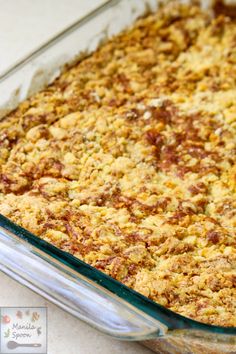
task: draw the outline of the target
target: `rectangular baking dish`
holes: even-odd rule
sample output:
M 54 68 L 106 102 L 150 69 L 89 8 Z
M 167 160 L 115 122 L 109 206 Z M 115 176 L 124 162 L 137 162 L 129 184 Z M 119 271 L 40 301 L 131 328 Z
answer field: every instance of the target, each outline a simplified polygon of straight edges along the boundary
M 0 270 L 56 304 L 78 318 L 88 323 L 102 332 L 119 339 L 140 341 L 158 353 L 215 353 L 236 353 L 236 328 L 227 328 L 203 324 L 177 314 L 161 306 L 76 258 L 44 241 L 0 215 Z M 0 112 L 1 116 L 15 107 L 19 102 L 40 89 L 53 80 L 67 63 L 72 63 L 78 56 L 85 55 L 95 50 L 101 41 L 114 34 L 119 32 L 147 10 L 156 9 L 157 0 L 108 0 L 95 10 L 52 39 L 0 77 Z

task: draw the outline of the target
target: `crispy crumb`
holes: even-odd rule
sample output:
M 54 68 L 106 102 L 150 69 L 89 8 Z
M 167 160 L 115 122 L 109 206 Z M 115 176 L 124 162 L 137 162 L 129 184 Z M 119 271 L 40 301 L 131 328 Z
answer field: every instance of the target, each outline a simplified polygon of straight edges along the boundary
M 115 37 L 90 56 L 62 74 L 52 85 L 21 104 L 19 108 L 0 121 L 0 212 L 41 238 L 70 253 L 173 311 L 202 322 L 224 326 L 236 326 L 236 197 L 236 23 L 225 16 L 214 18 L 197 7 L 172 4 L 165 7 L 157 13 L 138 20 L 132 28 Z

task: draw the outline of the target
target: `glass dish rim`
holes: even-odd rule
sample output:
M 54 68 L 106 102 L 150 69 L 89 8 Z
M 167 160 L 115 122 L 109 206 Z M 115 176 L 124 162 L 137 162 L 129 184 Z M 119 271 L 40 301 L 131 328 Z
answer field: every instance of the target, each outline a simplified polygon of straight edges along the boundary
M 0 75 L 0 84 L 22 68 L 43 53 L 79 28 L 91 20 L 95 18 L 104 11 L 118 4 L 121 0 L 104 0 L 102 3 L 90 11 L 85 15 L 68 26 L 60 31 L 45 42 L 32 51 L 24 57 L 3 71 Z M 76 57 L 74 62 L 72 59 L 72 66 L 78 61 Z
M 33 234 L 27 230 L 12 222 L 11 220 L 0 214 L 0 227 L 12 232 L 15 236 L 33 246 L 57 260 L 92 281 L 98 284 L 117 296 L 133 305 L 140 310 L 163 323 L 165 323 L 170 330 L 183 329 L 188 329 L 206 331 L 217 334 L 232 335 L 236 335 L 236 327 L 226 327 L 206 324 L 181 315 L 151 300 L 108 275 L 75 257 L 71 254 L 62 250 L 43 240 Z M 71 33 L 72 33 L 84 24 L 91 20 L 104 11 L 117 4 L 123 0 L 106 0 L 106 1 L 77 21 L 76 21 L 53 37 L 28 55 L 8 69 L 0 76 L 0 84 L 5 80 L 21 69 L 32 60 L 36 58 Z
M 189 329 L 227 335 L 236 335 L 236 327 L 226 327 L 207 324 L 181 315 L 155 302 L 125 285 L 119 281 L 106 274 L 85 262 L 75 257 L 71 254 L 60 249 L 54 246 L 48 242 L 39 238 L 27 230 L 16 224 L 1 214 L 0 215 L 0 227 L 8 231 L 12 232 L 15 236 L 31 245 L 69 267 L 74 271 L 88 278 L 89 280 L 98 284 L 119 297 L 123 300 L 127 301 L 140 310 L 163 323 L 171 330 Z

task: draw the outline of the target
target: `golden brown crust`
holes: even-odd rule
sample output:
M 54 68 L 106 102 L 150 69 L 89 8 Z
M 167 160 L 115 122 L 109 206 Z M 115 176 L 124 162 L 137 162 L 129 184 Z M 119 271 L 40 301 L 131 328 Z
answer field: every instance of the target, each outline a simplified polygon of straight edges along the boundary
M 117 279 L 153 300 L 181 314 L 207 323 L 225 326 L 236 326 L 236 254 L 235 249 L 236 203 L 236 134 L 236 23 L 223 15 L 213 20 L 196 7 L 172 5 L 171 10 L 167 6 L 158 13 L 139 20 L 132 29 L 111 40 L 91 56 L 63 74 L 53 85 L 21 104 L 19 108 L 0 122 L 0 212 L 40 237 L 48 241 Z

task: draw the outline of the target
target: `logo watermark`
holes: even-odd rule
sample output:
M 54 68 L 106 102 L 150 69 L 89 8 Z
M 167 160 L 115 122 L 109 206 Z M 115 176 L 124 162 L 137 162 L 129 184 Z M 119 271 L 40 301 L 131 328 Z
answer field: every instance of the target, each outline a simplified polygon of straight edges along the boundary
M 36 307 L 32 308 L 28 307 L 21 307 L 17 308 L 11 307 L 7 307 L 3 308 L 0 308 L 1 319 L 1 323 L 0 353 L 3 354 L 13 353 L 30 354 L 47 354 L 47 308 L 43 307 Z

